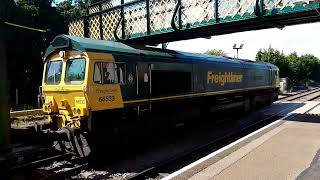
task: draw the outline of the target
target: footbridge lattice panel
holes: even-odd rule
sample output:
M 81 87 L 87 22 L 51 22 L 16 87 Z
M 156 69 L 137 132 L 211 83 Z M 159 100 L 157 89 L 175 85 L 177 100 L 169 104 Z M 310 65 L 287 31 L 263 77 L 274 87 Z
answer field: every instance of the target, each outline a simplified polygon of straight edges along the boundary
M 303 23 L 314 22 L 320 20 L 319 15 L 319 0 L 312 1 L 306 0 L 134 0 L 107 0 L 90 6 L 88 10 L 88 15 L 69 22 L 69 34 L 77 36 L 116 41 L 133 41 L 151 43 L 155 43 L 223 34 L 242 31 L 282 26 Z

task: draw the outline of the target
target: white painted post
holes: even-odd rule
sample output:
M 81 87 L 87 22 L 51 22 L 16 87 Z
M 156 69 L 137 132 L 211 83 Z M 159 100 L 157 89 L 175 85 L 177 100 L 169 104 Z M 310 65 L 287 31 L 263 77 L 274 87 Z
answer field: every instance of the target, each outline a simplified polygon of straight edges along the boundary
M 16 105 L 20 104 L 19 103 L 19 96 L 18 92 L 19 94 L 18 89 L 16 89 L 16 96 L 15 101 L 16 99 Z

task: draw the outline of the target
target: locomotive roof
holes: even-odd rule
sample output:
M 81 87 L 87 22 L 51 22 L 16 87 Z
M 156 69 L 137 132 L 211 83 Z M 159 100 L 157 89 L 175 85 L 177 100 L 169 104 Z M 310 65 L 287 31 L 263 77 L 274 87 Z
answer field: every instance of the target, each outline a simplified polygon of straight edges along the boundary
M 197 53 L 190 53 L 178 51 L 170 50 L 166 50 L 157 48 L 141 46 L 129 45 L 123 43 L 103 40 L 99 40 L 87 38 L 83 38 L 74 36 L 66 35 L 59 35 L 53 39 L 46 51 L 44 56 L 45 60 L 51 54 L 58 51 L 71 49 L 76 50 L 83 52 L 89 51 L 104 52 L 122 53 L 143 55 L 146 57 L 154 56 L 172 58 L 176 57 L 176 60 L 180 58 L 186 61 L 211 61 L 220 62 L 218 61 L 238 63 L 242 62 L 246 63 L 247 62 L 251 64 L 269 64 L 267 63 L 246 60 L 236 59 L 228 57 L 220 56 L 216 56 Z M 252 63 L 251 62 L 256 62 Z

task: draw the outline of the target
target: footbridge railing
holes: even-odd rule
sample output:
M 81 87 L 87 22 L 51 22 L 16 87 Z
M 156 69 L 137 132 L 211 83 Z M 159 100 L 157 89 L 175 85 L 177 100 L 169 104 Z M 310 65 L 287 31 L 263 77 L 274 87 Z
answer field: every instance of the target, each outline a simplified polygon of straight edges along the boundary
M 217 35 L 243 31 L 277 27 L 282 27 L 288 25 L 313 22 L 320 20 L 320 4 L 319 0 L 314 1 L 304 0 L 134 0 L 108 0 L 91 5 L 88 10 L 88 15 L 69 22 L 69 34 L 82 37 L 87 37 L 97 39 L 133 42 L 145 44 L 150 44 Z

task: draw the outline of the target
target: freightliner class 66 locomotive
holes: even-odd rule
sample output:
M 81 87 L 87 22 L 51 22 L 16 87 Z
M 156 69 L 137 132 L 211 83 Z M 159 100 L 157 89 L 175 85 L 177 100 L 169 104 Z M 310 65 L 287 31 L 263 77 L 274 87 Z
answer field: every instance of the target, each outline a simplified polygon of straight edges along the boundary
M 231 58 L 158 49 L 149 47 L 140 47 L 116 42 L 97 40 L 64 35 L 60 35 L 53 40 L 45 53 L 43 79 L 42 86 L 45 99 L 43 111 L 47 113 L 56 128 L 80 129 L 89 133 L 94 134 L 99 131 L 107 133 L 118 132 L 137 122 L 146 122 L 143 120 L 154 121 L 162 118 L 163 121 L 180 121 L 186 118 L 196 117 L 204 113 L 215 111 L 224 104 L 228 107 L 238 106 L 243 107 L 244 112 L 259 104 L 270 104 L 277 99 L 279 86 L 279 71 L 277 67 L 271 64 Z M 106 140 L 107 136 L 99 136 L 92 139 Z

